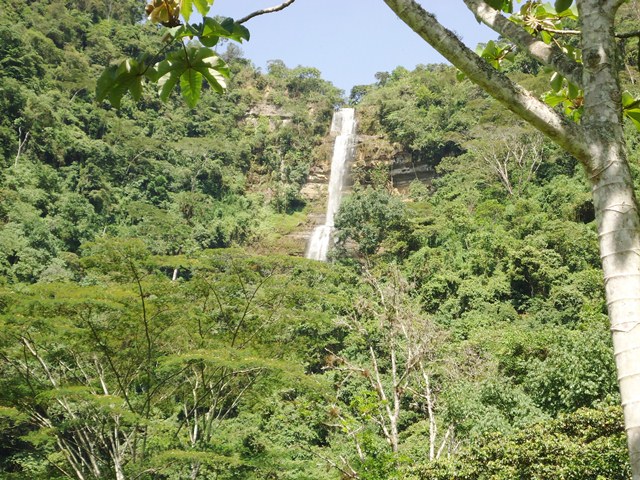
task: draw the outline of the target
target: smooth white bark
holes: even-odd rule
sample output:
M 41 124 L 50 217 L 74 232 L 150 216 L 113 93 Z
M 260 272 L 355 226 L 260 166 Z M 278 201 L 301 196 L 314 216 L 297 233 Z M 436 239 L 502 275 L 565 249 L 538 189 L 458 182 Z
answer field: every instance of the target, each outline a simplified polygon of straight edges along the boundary
M 414 0 L 384 0 L 387 5 L 411 28 L 422 38 L 459 69 L 466 74 L 469 79 L 480 86 L 501 103 L 547 136 L 581 161 L 585 161 L 590 155 L 587 145 L 587 140 L 581 127 L 568 120 L 521 86 L 513 82 L 505 75 L 497 71 L 460 41 L 455 34 L 441 25 L 435 17 Z
M 582 66 L 564 54 L 560 48 L 553 43 L 547 44 L 531 35 L 523 28 L 507 19 L 498 11 L 481 0 L 463 0 L 468 8 L 475 14 L 476 18 L 503 37 L 511 41 L 521 49 L 540 62 L 545 65 L 551 67 L 578 86 L 582 86 Z
M 510 109 L 573 155 L 583 164 L 591 182 L 600 246 L 607 302 L 612 331 L 615 356 L 634 480 L 640 480 L 640 327 L 640 219 L 625 149 L 622 126 L 620 92 L 615 61 L 614 15 L 622 0 L 577 0 L 582 32 L 581 40 L 584 65 L 580 84 L 584 87 L 584 112 L 581 126 L 570 125 L 550 108 L 494 70 L 465 46 L 414 0 L 385 0 L 386 4 L 409 26 L 472 80 Z M 486 23 L 495 26 L 501 21 L 482 0 L 465 0 L 466 4 Z M 520 33 L 508 35 L 504 25 L 496 29 L 518 43 Z M 566 76 L 557 58 L 547 63 L 557 68 Z M 529 49 L 529 53 L 536 58 L 541 58 Z
M 596 214 L 607 303 L 613 338 L 615 356 L 634 480 L 640 479 L 640 327 L 640 220 L 624 143 L 620 102 L 620 90 L 617 78 L 616 51 L 614 27 L 615 2 L 601 2 L 597 0 L 581 0 L 578 4 L 581 24 L 584 68 L 585 109 L 583 123 L 590 139 L 591 160 L 588 165 Z

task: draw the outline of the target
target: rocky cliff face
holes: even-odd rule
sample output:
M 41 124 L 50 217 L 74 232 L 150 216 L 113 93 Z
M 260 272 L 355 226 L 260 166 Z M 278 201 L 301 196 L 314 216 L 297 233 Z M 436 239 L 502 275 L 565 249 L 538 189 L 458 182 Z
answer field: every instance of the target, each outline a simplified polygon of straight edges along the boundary
M 296 254 L 304 256 L 306 245 L 315 227 L 324 224 L 325 220 L 333 146 L 335 139 L 335 135 L 328 135 L 320 146 L 316 148 L 314 152 L 315 160 L 310 170 L 307 181 L 301 190 L 301 195 L 307 202 L 309 206 L 306 221 L 288 237 L 299 246 Z
M 409 153 L 404 150 L 401 145 L 392 143 L 382 136 L 358 134 L 355 158 L 350 168 L 348 184 L 359 183 L 365 185 L 375 183 L 379 183 L 379 179 L 373 178 L 377 175 L 390 182 L 390 186 L 402 192 L 406 190 L 412 181 L 418 180 L 430 185 L 436 174 L 434 168 L 425 161 L 417 160 Z M 328 137 L 317 151 L 317 160 L 311 168 L 307 182 L 302 189 L 301 194 L 307 201 L 320 206 L 311 210 L 318 210 L 319 215 L 323 215 L 327 192 L 330 173 L 330 163 L 334 137 Z
M 323 212 L 326 207 L 326 199 L 328 191 L 333 145 L 336 136 L 331 135 L 326 137 L 322 144 L 315 151 L 315 160 L 310 170 L 307 181 L 301 190 L 301 194 L 306 200 L 315 204 L 319 204 L 318 210 Z
M 416 180 L 430 184 L 435 175 L 435 171 L 432 166 L 423 161 L 416 160 L 398 144 L 391 143 L 382 136 L 364 135 L 359 135 L 356 157 L 352 170 L 354 179 L 360 183 L 365 184 L 375 183 L 373 176 L 379 175 L 387 178 L 391 187 L 401 191 L 406 190 L 411 182 Z
M 432 181 L 436 174 L 435 170 L 432 166 L 420 161 L 415 161 L 410 154 L 403 153 L 395 157 L 392 162 L 390 168 L 390 174 L 394 187 L 400 191 L 406 190 L 413 181 L 420 181 L 430 186 Z

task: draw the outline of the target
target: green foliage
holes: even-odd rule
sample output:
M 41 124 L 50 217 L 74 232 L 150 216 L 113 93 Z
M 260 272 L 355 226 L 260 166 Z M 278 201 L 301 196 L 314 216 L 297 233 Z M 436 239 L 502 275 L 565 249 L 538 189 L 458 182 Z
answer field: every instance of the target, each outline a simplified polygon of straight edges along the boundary
M 511 0 L 491 0 L 487 2 L 487 3 L 494 8 L 500 10 L 510 13 L 513 11 L 513 1 Z
M 219 39 L 248 40 L 247 30 L 232 21 L 205 17 L 201 23 L 169 26 L 166 50 L 156 24 L 141 25 L 137 1 L 8 1 L 0 28 L 0 151 L 3 163 L 0 189 L 0 477 L 58 479 L 76 458 L 94 459 L 104 478 L 113 478 L 119 461 L 127 478 L 332 479 L 355 474 L 368 479 L 407 478 L 626 478 L 625 455 L 617 402 L 592 205 L 574 160 L 535 137 L 468 82 L 456 83 L 454 69 L 440 65 L 378 73 L 376 85 L 355 87 L 350 100 L 358 105 L 360 141 L 355 176 L 359 182 L 336 218 L 343 250 L 332 265 L 291 257 L 291 242 L 316 206 L 300 194 L 311 167 L 326 158 L 323 140 L 342 94 L 311 67 L 288 68 L 282 61 L 271 61 L 265 74 Z M 506 43 L 492 42 L 483 54 L 540 92 L 546 88 L 544 76 Z M 575 19 L 567 1 L 530 12 L 539 25 L 570 25 Z M 388 173 L 392 157 L 428 172 L 428 181 L 392 185 Z M 391 447 L 381 423 L 394 392 L 400 392 L 397 452 Z M 552 93 L 578 109 L 581 95 L 564 78 L 553 77 Z M 177 23 L 176 2 L 154 2 L 155 20 Z M 432 424 L 421 369 L 409 359 L 419 351 L 432 389 Z M 210 6 L 203 0 L 181 3 L 186 22 Z M 632 85 L 623 102 L 631 129 L 637 105 Z M 393 389 L 393 357 L 397 366 L 411 366 L 398 391 Z M 95 80 L 107 68 L 97 90 L 121 108 L 95 103 Z M 145 81 L 161 79 L 164 104 Z M 179 87 L 190 105 L 170 97 L 170 86 Z M 388 400 L 381 399 L 372 374 L 376 368 Z M 78 465 L 85 478 L 97 478 L 88 462 Z M 637 141 L 629 129 L 630 157 L 637 157 Z M 494 168 L 491 158 L 507 166 L 506 180 Z M 122 445 L 121 460 L 109 446 L 117 441 Z M 634 25 L 631 13 L 623 7 L 625 25 Z M 492 2 L 495 8 L 509 10 L 512 2 Z M 518 145 L 526 147 L 520 162 L 514 157 Z M 435 452 L 430 453 L 431 432 L 436 432 Z M 202 45 L 181 42 L 194 35 Z M 626 50 L 620 58 L 636 61 Z
M 635 99 L 629 92 L 623 92 L 622 99 L 623 112 L 625 116 L 631 120 L 636 128 L 636 129 L 640 130 L 640 100 Z
M 111 104 L 118 108 L 120 107 L 121 99 L 125 93 L 131 92 L 132 96 L 136 101 L 140 100 L 142 93 L 142 80 L 149 70 L 144 61 L 139 61 L 128 59 L 119 64 L 107 68 L 97 81 L 96 100 L 101 101 L 108 97 Z
M 513 0 L 492 0 L 487 3 L 494 8 L 511 14 L 508 19 L 523 27 L 533 36 L 548 44 L 555 44 L 560 47 L 566 55 L 577 63 L 582 63 L 582 52 L 569 35 L 564 35 L 563 30 L 571 34 L 578 21 L 577 8 L 572 0 L 555 0 L 553 5 L 535 1 L 523 2 L 519 11 L 513 12 Z M 551 90 L 542 97 L 551 107 L 561 107 L 565 115 L 579 123 L 583 110 L 583 93 L 580 88 L 557 72 L 552 72 L 549 68 Z M 515 46 L 509 43 L 498 45 L 495 41 L 490 41 L 479 49 L 478 54 L 484 58 L 497 69 L 501 69 L 503 60 L 507 59 L 513 61 L 516 57 L 516 51 Z M 623 97 L 623 109 L 627 118 L 631 119 L 635 127 L 640 130 L 640 123 L 638 123 L 637 99 L 628 91 Z M 632 59 L 629 63 L 636 61 Z
M 322 283 L 313 278 L 322 272 L 309 269 L 306 263 L 290 259 L 249 257 L 231 252 L 217 252 L 182 262 L 191 271 L 191 280 L 175 283 L 159 272 L 166 263 L 150 256 L 141 241 L 108 240 L 87 246 L 83 260 L 87 282 L 97 286 L 51 284 L 10 291 L 14 301 L 3 307 L 0 367 L 3 373 L 0 413 L 1 433 L 9 445 L 21 445 L 20 438 L 27 439 L 29 450 L 42 459 L 56 443 L 61 454 L 68 448 L 80 455 L 88 454 L 94 442 L 108 444 L 114 431 L 128 447 L 125 460 L 130 474 L 140 474 L 150 465 L 178 473 L 192 468 L 212 469 L 228 479 L 242 471 L 253 472 L 258 479 L 265 468 L 258 457 L 274 462 L 269 468 L 296 468 L 295 455 L 283 456 L 282 452 L 294 440 L 285 435 L 274 437 L 261 448 L 258 438 L 239 428 L 248 424 L 266 397 L 282 398 L 271 407 L 300 415 L 301 403 L 310 402 L 306 416 L 325 388 L 322 381 L 304 373 L 301 352 L 322 351 L 323 345 L 335 341 L 328 315 L 318 317 L 318 310 L 335 308 L 342 294 L 338 277 L 326 269 Z M 117 462 L 116 452 L 107 448 L 91 452 L 96 462 L 109 472 Z M 315 428 L 303 430 L 297 440 L 316 444 L 322 422 L 316 412 Z M 18 452 L 8 456 L 2 468 L 25 472 Z M 244 431 L 241 441 L 247 453 L 235 452 L 237 431 Z M 54 462 L 63 469 L 74 462 L 61 456 Z M 266 429 L 281 430 L 283 423 L 274 418 Z M 298 394 L 285 393 L 295 384 Z M 75 439 L 67 447 L 64 439 Z
M 465 116 L 466 107 L 455 113 L 472 127 L 455 137 L 461 149 L 450 157 L 440 157 L 431 190 L 413 183 L 401 207 L 409 220 L 401 237 L 411 240 L 404 249 L 361 261 L 366 266 L 386 264 L 393 257 L 413 283 L 415 298 L 450 335 L 448 361 L 455 365 L 436 377 L 441 384 L 438 399 L 441 423 L 453 425 L 464 452 L 450 464 L 445 461 L 434 462 L 424 456 L 408 468 L 396 457 L 402 478 L 443 478 L 602 478 L 626 478 L 623 437 L 609 438 L 606 415 L 593 417 L 605 438 L 587 447 L 572 433 L 558 441 L 559 433 L 540 433 L 564 414 L 580 416 L 581 408 L 604 410 L 617 402 L 617 390 L 600 278 L 597 239 L 588 189 L 571 161 L 546 142 L 537 143 L 512 117 L 496 115 L 490 101 L 469 91 L 460 95 L 460 105 L 472 105 L 478 114 L 474 120 Z M 368 134 L 381 133 L 388 139 L 401 142 L 405 152 L 413 147 L 404 136 L 411 121 L 391 123 L 383 115 L 402 101 L 406 119 L 426 114 L 420 101 L 436 90 L 423 80 L 421 96 L 414 95 L 409 82 L 424 72 L 419 68 L 414 72 L 396 72 L 361 100 L 362 127 Z M 354 218 L 339 225 L 351 239 L 363 223 Z M 404 438 L 417 438 L 420 423 L 412 418 Z M 372 402 L 361 396 L 352 405 L 369 412 Z M 581 459 L 581 448 L 594 448 L 593 463 Z M 449 126 L 434 128 L 434 135 L 443 138 L 453 133 Z M 406 451 L 418 458 L 418 450 L 405 445 Z M 368 204 L 361 216 L 377 209 Z M 346 200 L 344 211 L 356 210 Z M 487 456 L 481 456 L 495 445 L 495 452 Z M 355 199 L 364 194 L 356 189 Z
M 554 6 L 557 12 L 561 13 L 570 8 L 573 3 L 573 0 L 556 0 L 554 4 Z
M 512 45 L 507 44 L 505 45 L 500 45 L 492 40 L 485 45 L 479 46 L 477 50 L 478 55 L 487 60 L 494 68 L 499 69 L 503 61 L 506 60 L 513 61 L 516 54 Z
M 464 107 L 478 91 L 468 83 L 458 84 L 453 70 L 441 65 L 420 66 L 413 72 L 397 70 L 390 74 L 384 85 L 378 88 L 374 88 L 357 104 L 360 119 L 359 130 L 361 134 L 378 134 L 384 132 L 391 142 L 399 142 L 410 154 L 415 163 L 425 163 L 435 167 L 443 157 L 462 154 L 461 137 L 473 123 L 472 117 L 468 116 Z
M 199 101 L 203 111 L 192 110 L 178 103 L 163 106 L 140 80 L 142 74 L 159 75 L 149 64 L 159 39 L 156 27 L 127 24 L 129 3 L 113 4 L 110 11 L 98 1 L 78 4 L 77 9 L 64 7 L 58 1 L 33 4 L 28 9 L 25 2 L 12 2 L 9 14 L 15 13 L 16 23 L 2 30 L 6 35 L 7 61 L 26 55 L 38 63 L 18 62 L 32 70 L 17 70 L 8 64 L 3 71 L 0 131 L 0 148 L 5 169 L 0 181 L 0 268 L 7 281 L 50 281 L 54 279 L 79 279 L 67 258 L 78 253 L 81 244 L 100 235 L 139 237 L 157 254 L 192 253 L 203 249 L 244 245 L 268 237 L 263 233 L 275 210 L 289 213 L 300 210 L 305 203 L 299 194 L 324 133 L 328 130 L 333 106 L 340 101 L 340 91 L 303 66 L 291 70 L 282 65 L 283 78 L 262 74 L 240 55 L 229 68 L 234 70 L 234 92 L 218 96 L 211 87 L 202 90 Z M 198 72 L 207 65 L 228 73 L 210 48 L 199 50 L 185 45 L 185 49 L 170 50 L 165 81 L 195 80 L 212 72 Z M 101 94 L 118 98 L 130 87 L 141 97 L 137 104 L 122 96 L 120 110 L 95 107 L 89 71 L 102 70 L 107 63 L 118 60 L 105 75 L 120 75 L 121 83 L 97 82 Z M 225 20 L 205 19 L 201 27 L 211 41 L 215 32 L 240 38 L 248 34 Z M 192 65 L 198 54 L 200 64 L 183 71 L 186 50 Z M 290 96 L 287 85 L 298 80 L 305 85 Z M 51 40 L 53 30 L 64 32 L 60 46 Z M 276 94 L 264 95 L 264 88 L 272 92 L 284 92 L 273 107 Z M 182 89 L 194 99 L 201 89 Z M 127 55 L 143 61 L 122 61 Z
M 582 409 L 553 421 L 538 423 L 514 435 L 492 434 L 476 449 L 464 453 L 459 461 L 429 465 L 412 469 L 414 473 L 406 478 L 454 479 L 458 480 L 532 478 L 548 480 L 560 478 L 570 480 L 586 479 L 595 480 L 604 479 L 628 479 L 630 474 L 626 459 L 626 443 L 623 431 L 622 415 L 618 406 L 601 409 Z
M 250 38 L 249 31 L 229 17 L 221 21 L 205 16 L 214 0 L 154 0 L 146 6 L 149 21 L 169 28 L 162 40 L 166 43 L 157 55 L 144 54 L 135 58 L 129 58 L 116 65 L 106 68 L 98 80 L 96 91 L 96 100 L 100 102 L 106 99 L 118 109 L 124 96 L 128 91 L 135 101 L 140 101 L 143 91 L 143 80 L 147 79 L 158 84 L 160 98 L 166 102 L 174 89 L 178 84 L 183 97 L 189 107 L 194 108 L 200 99 L 204 79 L 210 87 L 219 94 L 226 90 L 229 67 L 210 47 L 214 47 L 221 38 L 241 42 Z M 189 24 L 194 5 L 203 18 L 201 24 Z M 184 42 L 186 38 L 190 39 L 188 46 Z
M 343 244 L 351 240 L 357 244 L 358 252 L 363 255 L 370 255 L 376 253 L 384 243 L 396 254 L 406 248 L 407 214 L 401 200 L 383 191 L 366 188 L 355 192 L 343 200 L 335 222 L 338 233 L 338 240 Z
M 193 108 L 199 101 L 203 78 L 206 78 L 212 88 L 219 93 L 223 91 L 226 85 L 224 77 L 229 75 L 225 64 L 211 49 L 188 47 L 185 52 L 170 57 L 159 64 L 157 73 L 161 99 L 166 101 L 170 92 L 179 80 L 182 94 L 189 106 Z

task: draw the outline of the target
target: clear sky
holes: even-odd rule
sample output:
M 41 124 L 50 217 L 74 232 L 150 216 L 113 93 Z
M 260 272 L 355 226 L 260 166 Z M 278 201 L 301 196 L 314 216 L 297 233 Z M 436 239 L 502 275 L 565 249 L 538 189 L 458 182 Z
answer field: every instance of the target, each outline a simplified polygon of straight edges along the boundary
M 412 69 L 418 64 L 439 63 L 445 60 L 395 16 L 382 0 L 298 0 L 281 12 L 256 17 L 246 23 L 251 33 L 251 40 L 241 45 L 245 57 L 253 61 L 256 66 L 264 69 L 268 60 L 280 59 L 290 68 L 300 65 L 319 68 L 324 78 L 332 82 L 348 94 L 353 85 L 375 83 L 375 72 L 392 71 L 397 65 Z M 478 23 L 460 0 L 422 0 L 423 6 L 435 14 L 442 23 L 460 35 L 465 43 L 475 48 L 476 44 L 495 37 L 492 31 Z M 255 10 L 280 4 L 282 0 L 216 0 L 210 14 L 228 16 L 237 19 Z

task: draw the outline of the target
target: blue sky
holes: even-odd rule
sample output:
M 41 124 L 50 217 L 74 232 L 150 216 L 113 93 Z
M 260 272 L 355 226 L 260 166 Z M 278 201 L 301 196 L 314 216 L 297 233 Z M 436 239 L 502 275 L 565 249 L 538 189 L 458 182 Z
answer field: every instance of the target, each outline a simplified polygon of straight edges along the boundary
M 375 72 L 392 70 L 399 65 L 412 70 L 416 65 L 443 62 L 443 58 L 398 19 L 382 0 L 298 0 L 284 11 L 253 18 L 246 25 L 251 31 L 251 41 L 241 45 L 245 57 L 253 61 L 255 65 L 264 69 L 268 60 L 282 59 L 288 67 L 301 65 L 319 68 L 324 78 L 332 82 L 348 94 L 353 85 L 375 83 Z M 479 24 L 460 0 L 422 0 L 423 6 L 434 13 L 443 24 L 458 33 L 467 44 L 473 47 L 478 43 L 495 37 L 490 30 Z M 280 0 L 216 0 L 210 14 L 228 16 L 237 19 L 255 10 L 280 4 Z

